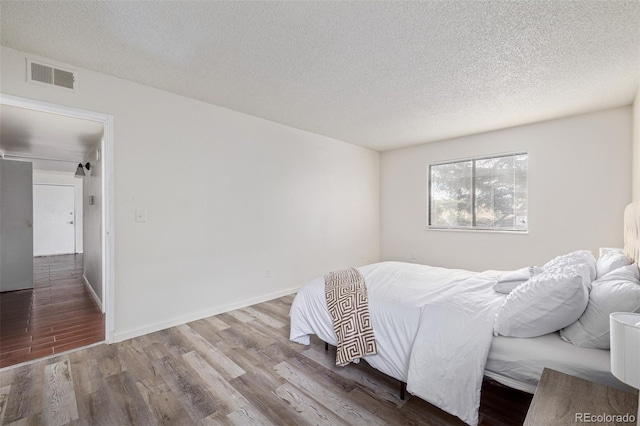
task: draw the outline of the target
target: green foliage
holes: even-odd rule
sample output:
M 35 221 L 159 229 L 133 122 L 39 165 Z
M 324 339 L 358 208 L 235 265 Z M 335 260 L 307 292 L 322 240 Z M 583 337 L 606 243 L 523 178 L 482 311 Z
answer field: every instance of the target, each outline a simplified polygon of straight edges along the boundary
M 430 167 L 430 225 L 436 227 L 498 229 L 527 229 L 527 154 L 519 154 L 434 165 Z

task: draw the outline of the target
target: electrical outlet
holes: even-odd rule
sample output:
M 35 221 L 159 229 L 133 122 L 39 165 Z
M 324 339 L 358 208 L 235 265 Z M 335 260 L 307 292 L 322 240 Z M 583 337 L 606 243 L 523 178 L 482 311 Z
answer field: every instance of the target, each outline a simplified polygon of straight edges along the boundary
M 265 274 L 266 278 L 271 278 L 271 269 L 266 269 Z
M 136 209 L 135 214 L 136 222 L 142 223 L 146 223 L 147 221 L 147 213 L 146 209 Z
M 416 253 L 414 252 L 412 252 L 411 256 L 411 260 L 416 260 L 417 258 Z

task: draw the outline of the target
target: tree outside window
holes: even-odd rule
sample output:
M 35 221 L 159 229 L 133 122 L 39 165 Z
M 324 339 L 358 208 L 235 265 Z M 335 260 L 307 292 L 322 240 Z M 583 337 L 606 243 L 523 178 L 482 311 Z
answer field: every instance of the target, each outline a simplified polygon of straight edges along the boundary
M 527 175 L 528 153 L 518 153 L 488 157 L 483 157 L 460 161 L 435 164 L 429 166 L 429 202 L 428 223 L 430 228 L 485 230 L 524 231 L 528 230 L 527 211 Z

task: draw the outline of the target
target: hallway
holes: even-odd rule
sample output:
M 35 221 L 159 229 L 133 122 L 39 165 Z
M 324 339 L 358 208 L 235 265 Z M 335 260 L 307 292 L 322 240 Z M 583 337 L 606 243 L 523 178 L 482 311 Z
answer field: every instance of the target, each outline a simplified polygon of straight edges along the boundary
M 34 258 L 34 289 L 0 293 L 0 368 L 51 355 L 84 346 L 104 340 L 104 317 L 86 286 L 82 277 L 83 265 L 83 254 L 67 255 L 39 257 Z

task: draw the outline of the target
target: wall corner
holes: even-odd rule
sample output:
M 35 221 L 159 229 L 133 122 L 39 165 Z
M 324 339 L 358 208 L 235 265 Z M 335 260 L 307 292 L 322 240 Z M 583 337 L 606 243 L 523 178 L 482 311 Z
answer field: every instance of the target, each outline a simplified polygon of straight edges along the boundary
M 639 79 L 639 87 L 634 101 L 632 110 L 633 118 L 633 126 L 632 171 L 632 202 L 640 202 L 640 77 Z

